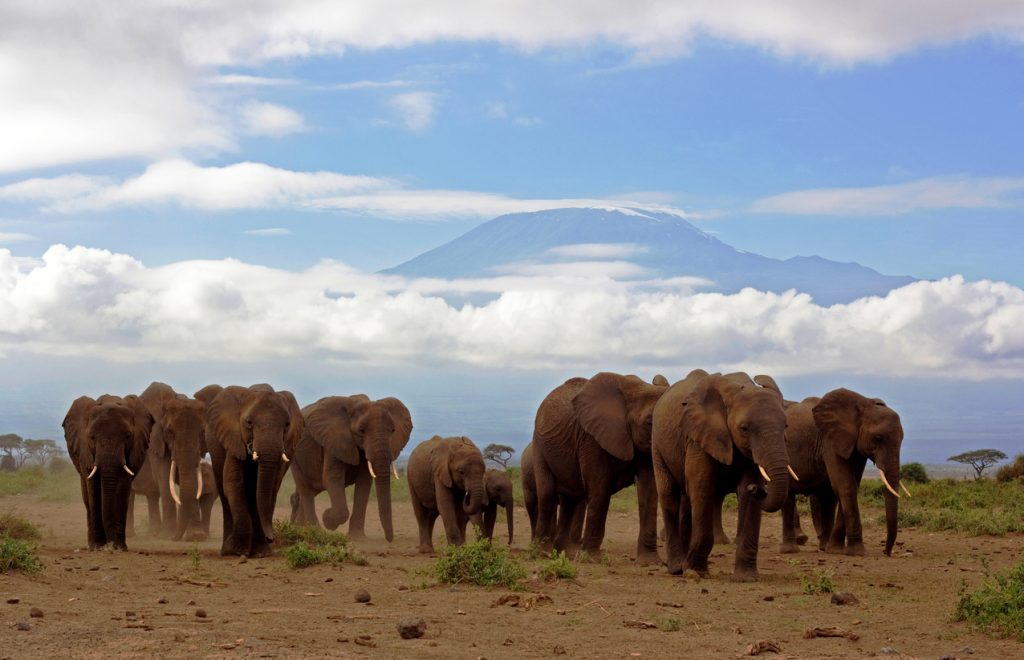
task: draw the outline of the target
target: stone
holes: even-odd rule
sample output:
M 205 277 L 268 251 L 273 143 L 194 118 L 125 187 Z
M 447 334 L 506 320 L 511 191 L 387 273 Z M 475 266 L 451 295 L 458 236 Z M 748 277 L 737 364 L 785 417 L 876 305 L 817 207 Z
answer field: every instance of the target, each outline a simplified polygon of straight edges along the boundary
M 207 613 L 204 609 L 200 608 L 195 611 L 195 616 L 199 618 L 205 618 L 207 617 Z
M 44 618 L 44 613 L 40 608 L 36 607 L 32 607 L 30 610 L 30 617 L 35 618 Z
M 426 621 L 420 617 L 407 616 L 400 619 L 397 626 L 399 634 L 403 639 L 415 639 L 423 636 L 426 629 Z
M 850 592 L 838 592 L 832 594 L 830 601 L 833 604 L 838 606 L 859 604 L 859 600 L 855 595 Z
M 7 604 L 16 604 L 20 603 L 20 598 L 15 597 L 11 597 L 6 600 Z
M 369 603 L 371 599 L 370 593 L 365 589 L 360 589 L 356 591 L 354 596 L 355 602 L 362 603 Z
M 26 622 L 18 622 L 16 625 L 16 629 L 19 631 L 27 631 L 31 630 L 31 625 Z
M 895 647 L 883 647 L 879 650 L 879 654 L 892 655 L 900 655 L 900 653 Z

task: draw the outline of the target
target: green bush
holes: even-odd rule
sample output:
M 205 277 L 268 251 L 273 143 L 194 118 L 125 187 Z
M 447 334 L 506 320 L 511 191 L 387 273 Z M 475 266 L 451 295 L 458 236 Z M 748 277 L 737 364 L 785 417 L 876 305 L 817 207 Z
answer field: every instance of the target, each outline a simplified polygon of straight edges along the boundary
M 909 483 L 925 484 L 930 481 L 925 468 L 921 463 L 915 462 L 902 465 L 900 471 L 900 477 L 901 481 Z
M 801 586 L 803 593 L 811 595 L 818 594 L 826 594 L 835 592 L 835 585 L 832 579 L 835 571 L 829 570 L 817 570 L 812 576 L 801 575 Z
M 1024 478 L 1024 454 L 1018 454 L 1014 459 L 1012 463 L 1002 466 L 996 471 L 996 480 L 1000 482 L 1008 482 L 1018 480 Z
M 31 542 L 6 536 L 0 536 L 0 574 L 12 571 L 19 571 L 27 573 L 34 573 L 42 571 L 43 567 L 37 555 L 37 546 Z
M 41 534 L 38 528 L 33 524 L 27 520 L 12 513 L 4 513 L 0 515 L 0 536 L 26 541 L 37 541 L 41 539 Z
M 545 580 L 568 579 L 576 579 L 578 570 L 576 564 L 571 561 L 567 556 L 564 551 L 552 551 L 548 559 L 540 565 L 539 570 L 540 577 Z
M 973 592 L 968 593 L 965 584 L 961 584 L 959 599 L 954 612 L 954 618 L 958 621 L 965 621 L 977 627 L 1024 642 L 1024 559 L 1004 575 L 994 573 L 985 565 L 985 577 L 981 586 Z
M 348 548 L 344 546 L 330 545 L 323 546 L 311 545 L 301 541 L 287 547 L 285 551 L 286 560 L 289 566 L 294 569 L 307 567 L 313 565 L 326 563 L 339 564 L 349 561 L 358 565 L 361 561 L 354 557 Z
M 314 525 L 298 525 L 278 519 L 274 519 L 273 524 L 275 543 L 283 545 L 290 545 L 302 542 L 311 545 L 325 545 L 346 546 L 349 542 L 348 536 L 341 532 L 333 532 Z
M 487 538 L 479 537 L 477 539 L 462 546 L 449 545 L 444 548 L 432 567 L 431 573 L 441 582 L 450 584 L 467 583 L 483 586 L 503 586 L 514 588 L 526 575 L 526 570 L 517 560 L 512 557 L 504 546 L 492 544 Z
M 340 532 L 331 532 L 316 526 L 295 525 L 281 520 L 274 520 L 275 544 L 283 545 L 286 561 L 291 568 L 296 569 L 324 563 L 337 564 L 348 562 L 358 565 L 363 565 L 367 563 L 365 559 L 350 549 L 348 536 Z

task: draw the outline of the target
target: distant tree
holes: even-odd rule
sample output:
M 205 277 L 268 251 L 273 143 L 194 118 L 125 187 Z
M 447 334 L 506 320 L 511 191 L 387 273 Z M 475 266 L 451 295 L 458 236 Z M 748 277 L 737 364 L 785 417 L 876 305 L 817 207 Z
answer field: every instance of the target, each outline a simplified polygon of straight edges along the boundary
M 921 463 L 915 462 L 902 465 L 900 471 L 900 477 L 901 481 L 924 484 L 930 482 L 925 468 Z
M 508 462 L 515 453 L 515 449 L 506 445 L 492 443 L 486 446 L 482 453 L 485 460 L 499 465 L 504 469 L 508 469 Z
M 1018 454 L 1014 459 L 1012 463 L 1002 466 L 996 471 L 996 480 L 1002 482 L 1009 482 L 1024 477 L 1024 454 Z
M 29 459 L 26 460 L 32 460 L 43 467 L 51 458 L 60 454 L 61 452 L 55 441 L 51 439 L 26 439 L 24 442 L 24 450 Z
M 992 449 L 981 449 L 962 453 L 948 458 L 947 460 L 971 465 L 976 473 L 976 480 L 982 478 L 985 470 L 999 462 L 1007 458 L 1006 454 L 998 450 Z
M 4 453 L 4 458 L 3 463 L 6 470 L 15 470 L 21 468 L 27 459 L 25 451 L 24 440 L 17 434 L 9 433 L 0 436 L 0 448 Z

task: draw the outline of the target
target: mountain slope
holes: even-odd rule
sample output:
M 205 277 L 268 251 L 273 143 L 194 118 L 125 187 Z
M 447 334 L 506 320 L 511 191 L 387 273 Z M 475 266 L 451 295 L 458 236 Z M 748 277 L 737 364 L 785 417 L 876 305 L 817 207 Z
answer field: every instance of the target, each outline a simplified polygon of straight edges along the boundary
M 885 275 L 855 263 L 840 263 L 817 257 L 795 257 L 783 261 L 739 250 L 703 232 L 682 218 L 672 214 L 626 209 L 568 208 L 500 216 L 477 227 L 462 236 L 383 272 L 411 277 L 465 278 L 493 276 L 523 268 L 583 261 L 627 261 L 645 270 L 643 277 L 698 276 L 714 282 L 703 290 L 731 293 L 748 286 L 778 293 L 792 288 L 812 295 L 818 304 L 829 305 L 871 295 L 881 295 L 915 280 L 910 277 Z

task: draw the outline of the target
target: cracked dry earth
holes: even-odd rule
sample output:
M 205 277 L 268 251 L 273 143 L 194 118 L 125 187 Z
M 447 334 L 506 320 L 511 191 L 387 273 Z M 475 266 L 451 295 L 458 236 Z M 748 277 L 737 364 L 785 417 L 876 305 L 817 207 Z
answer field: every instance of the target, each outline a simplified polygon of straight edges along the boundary
M 981 559 L 986 558 L 994 569 L 1003 570 L 1019 558 L 1024 536 L 973 537 L 904 529 L 892 559 L 881 555 L 882 528 L 873 522 L 879 512 L 868 510 L 865 516 L 869 555 L 857 558 L 822 554 L 806 545 L 797 555 L 779 555 L 780 516 L 766 516 L 759 562 L 762 580 L 753 584 L 730 583 L 733 545 L 714 548 L 711 579 L 669 577 L 662 567 L 638 567 L 633 560 L 636 514 L 611 512 L 603 562 L 581 564 L 577 581 L 545 582 L 529 578 L 523 591 L 433 584 L 425 572 L 432 560 L 415 553 L 416 528 L 409 503 L 395 503 L 396 541 L 386 544 L 376 524 L 369 524 L 370 539 L 354 544 L 370 563 L 366 566 L 288 568 L 281 556 L 244 561 L 218 556 L 219 539 L 199 543 L 199 558 L 188 556 L 193 546 L 136 535 L 125 553 L 82 551 L 86 533 L 79 503 L 45 502 L 29 495 L 4 498 L 1 505 L 42 526 L 44 572 L 36 576 L 0 575 L 0 657 L 256 657 L 521 658 L 562 656 L 582 658 L 739 657 L 762 648 L 765 657 L 812 658 L 999 658 L 1024 657 L 1024 644 L 995 638 L 950 620 L 962 579 L 973 588 L 981 579 Z M 837 591 L 854 593 L 857 604 L 831 605 L 829 594 L 805 595 L 801 582 L 829 575 Z M 401 639 L 396 627 L 404 616 L 423 617 L 427 627 L 422 639 Z M 525 509 L 517 508 L 515 552 L 524 553 L 529 541 Z M 809 628 L 840 635 L 804 638 Z M 371 594 L 369 603 L 355 602 L 360 588 Z M 536 564 L 521 555 L 531 572 Z

